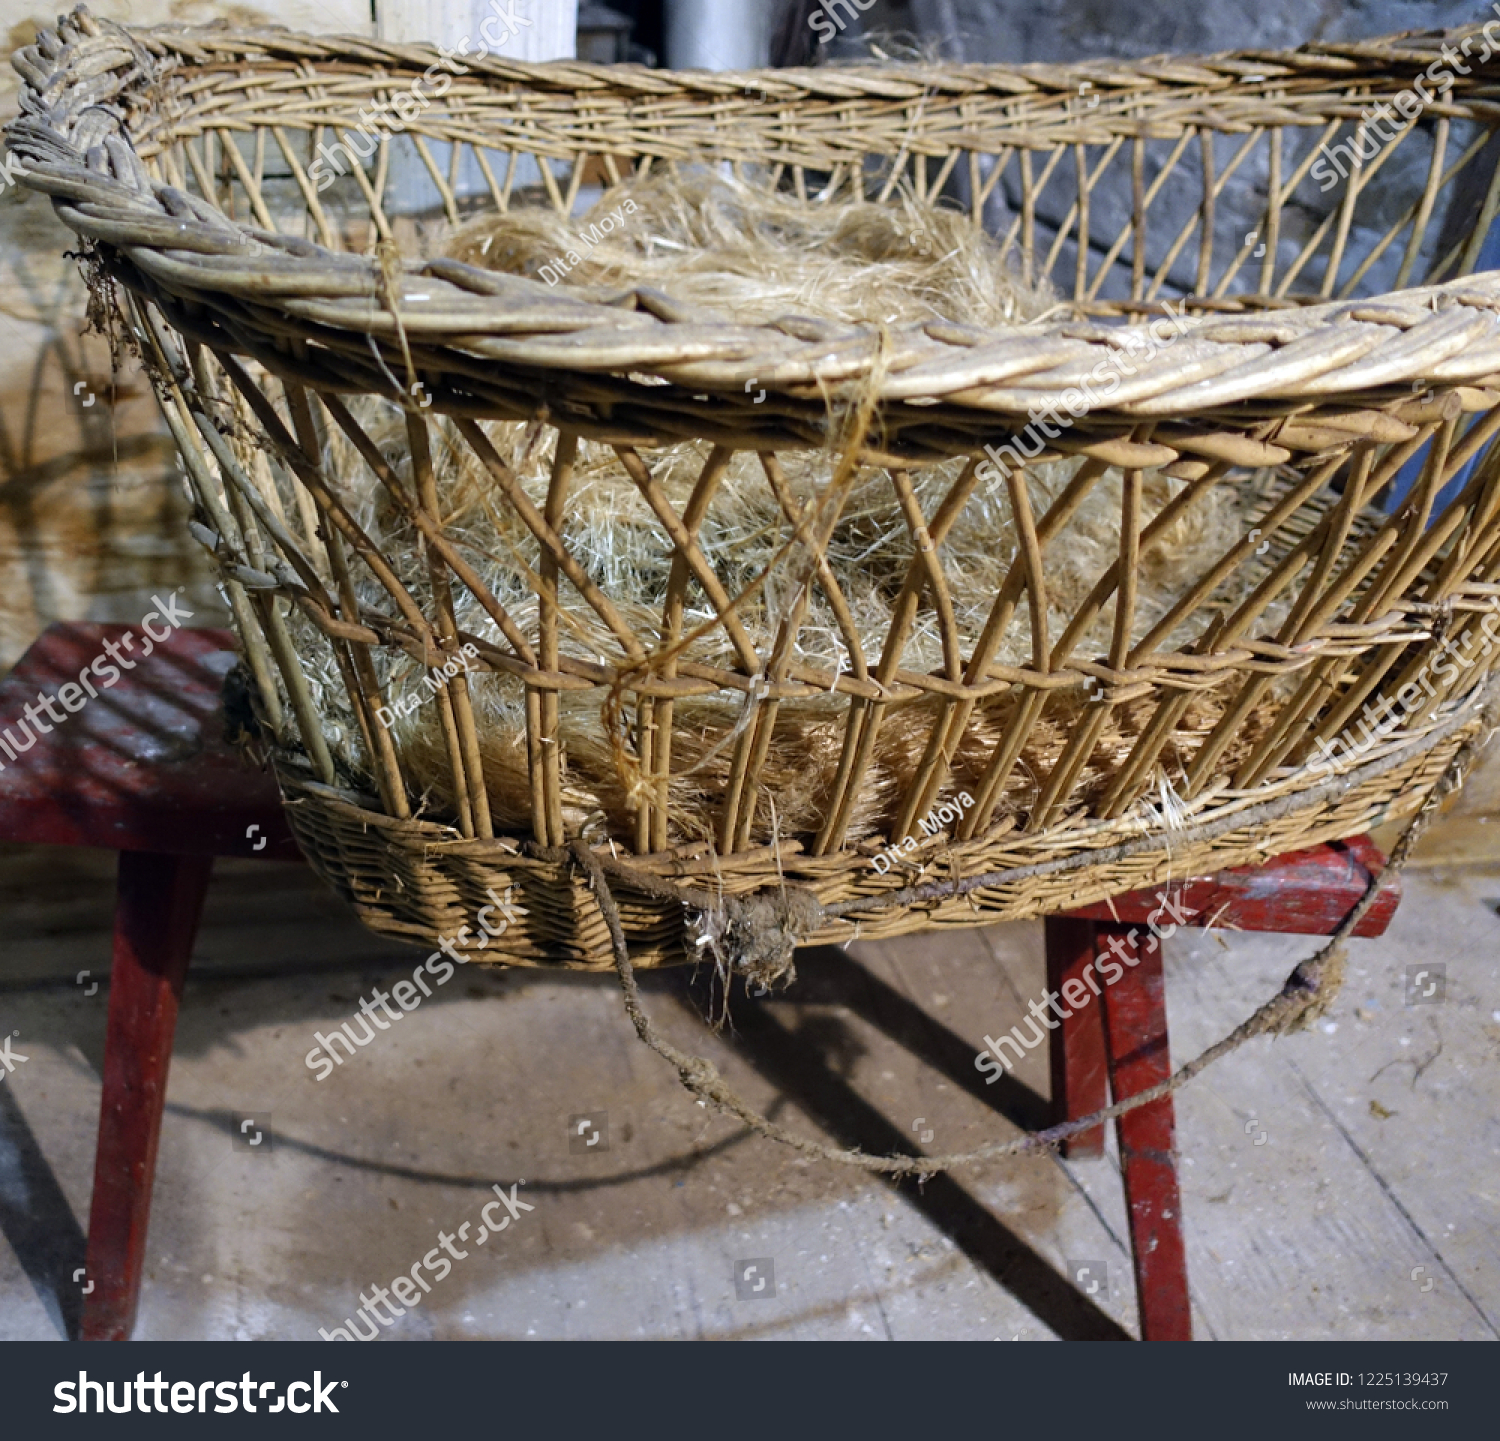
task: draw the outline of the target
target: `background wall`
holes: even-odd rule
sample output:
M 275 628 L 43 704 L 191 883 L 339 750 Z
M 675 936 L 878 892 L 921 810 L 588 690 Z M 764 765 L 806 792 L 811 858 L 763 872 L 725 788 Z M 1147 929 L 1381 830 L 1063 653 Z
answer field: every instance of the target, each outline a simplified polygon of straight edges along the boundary
M 1447 27 L 1481 18 L 1486 6 L 1478 0 L 1278 0 L 1275 4 L 1247 5 L 1224 0 L 1002 0 L 876 0 L 863 19 L 863 30 L 916 36 L 932 53 L 974 61 L 1055 62 L 1094 56 L 1137 57 L 1169 52 L 1204 53 L 1245 48 L 1291 48 L 1313 39 L 1357 39 L 1421 28 Z M 841 43 L 851 47 L 861 27 L 849 25 Z M 821 8 L 818 0 L 795 0 L 805 13 Z
M 74 262 L 63 255 L 74 241 L 44 198 L 13 185 L 0 194 L 0 670 L 12 664 L 46 623 L 58 618 L 135 621 L 150 608 L 152 589 L 187 584 L 199 607 L 195 622 L 225 616 L 196 543 L 188 537 L 171 454 L 144 378 L 127 368 L 112 376 L 110 346 L 100 337 L 82 337 L 86 294 Z M 95 0 L 93 13 L 132 24 L 207 23 L 214 19 L 369 34 L 369 0 L 279 0 L 271 12 L 190 0 Z M 6 59 L 53 19 L 53 11 L 25 0 L 0 2 L 0 34 Z M 15 112 L 19 80 L 7 62 L 0 70 L 0 118 Z

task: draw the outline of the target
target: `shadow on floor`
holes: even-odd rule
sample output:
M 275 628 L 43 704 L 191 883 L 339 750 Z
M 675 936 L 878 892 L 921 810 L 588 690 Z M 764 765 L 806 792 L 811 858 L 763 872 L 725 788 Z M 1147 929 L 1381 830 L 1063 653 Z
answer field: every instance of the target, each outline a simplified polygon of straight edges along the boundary
M 53 1323 L 65 1339 L 78 1339 L 84 1281 L 73 1277 L 85 1264 L 85 1237 L 62 1190 L 15 1099 L 12 1087 L 0 1085 L 0 1227 Z
M 943 1173 L 922 1183 L 913 1178 L 882 1178 L 1059 1337 L 1066 1340 L 1131 1340 L 1129 1333 L 1087 1298 L 951 1176 Z M 906 1135 L 856 1092 L 824 1059 L 825 1045 L 815 1049 L 752 998 L 737 995 L 732 1003 L 733 1041 L 743 1058 L 842 1144 L 874 1154 L 920 1154 Z M 898 1039 L 910 1039 L 916 1054 L 969 1089 L 973 1053 L 962 1041 L 843 954 L 837 963 L 820 954 L 820 965 L 829 961 L 818 987 L 818 1002 L 846 1004 Z M 696 1015 L 715 1014 L 707 977 L 673 976 L 672 998 Z M 1046 1104 L 1026 1087 L 1015 1086 L 1025 1097 L 1007 1097 L 1007 1105 L 1031 1116 L 1043 1113 Z M 962 1047 L 969 1074 L 954 1065 L 956 1047 Z

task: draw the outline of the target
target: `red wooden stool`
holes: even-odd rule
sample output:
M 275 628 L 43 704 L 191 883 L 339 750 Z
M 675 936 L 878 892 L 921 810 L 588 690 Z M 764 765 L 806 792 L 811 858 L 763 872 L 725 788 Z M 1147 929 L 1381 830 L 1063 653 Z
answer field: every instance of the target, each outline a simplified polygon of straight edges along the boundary
M 170 630 L 166 641 L 150 641 L 142 627 L 56 623 L 42 635 L 0 686 L 0 734 L 9 736 L 14 756 L 0 750 L 0 840 L 109 848 L 120 852 L 99 1138 L 87 1243 L 82 1339 L 127 1339 L 133 1325 L 140 1286 L 156 1153 L 178 1005 L 213 859 L 216 855 L 301 859 L 284 818 L 274 778 L 247 766 L 223 741 L 221 683 L 234 658 L 229 632 Z
M 13 759 L 0 749 L 0 840 L 109 848 L 121 853 L 98 1147 L 88 1237 L 83 1339 L 128 1339 L 137 1308 L 158 1139 L 177 1010 L 213 857 L 223 855 L 299 860 L 272 777 L 246 766 L 222 741 L 221 683 L 233 659 L 229 632 L 176 630 L 147 653 L 141 632 L 118 625 L 57 624 L 39 639 L 0 687 L 0 733 L 34 741 Z M 1049 990 L 1061 992 L 1113 946 L 1139 959 L 1091 1005 L 1074 1006 L 1056 1033 L 1052 1054 L 1055 1119 L 1071 1119 L 1143 1089 L 1170 1073 L 1159 945 L 1150 944 L 1149 925 L 1213 925 L 1299 934 L 1329 934 L 1359 899 L 1385 860 L 1367 838 L 1279 857 L 1265 866 L 1172 884 L 1168 906 L 1159 892 L 1136 892 L 1046 921 Z M 1144 1339 L 1190 1339 L 1191 1327 L 1175 1162 L 1173 1103 L 1167 1097 L 1117 1121 Z M 133 634 L 135 663 L 109 688 L 91 671 L 92 698 L 76 683 L 87 666 Z M 1389 923 L 1400 895 L 1391 881 L 1354 934 L 1379 936 Z M 1098 1155 L 1104 1136 L 1100 1127 L 1069 1142 L 1069 1155 Z M 61 720 L 37 701 L 73 682 Z M 41 724 L 19 727 L 28 703 Z
M 1280 856 L 1262 866 L 1233 870 L 1128 894 L 1045 920 L 1048 990 L 1066 1011 L 1050 1049 L 1054 1122 L 1078 1118 L 1154 1085 L 1171 1073 L 1162 972 L 1162 946 L 1152 936 L 1153 925 L 1165 938 L 1181 925 L 1306 935 L 1330 935 L 1364 895 L 1370 878 L 1384 870 L 1385 858 L 1366 836 Z M 1119 1117 L 1115 1123 L 1126 1197 L 1142 1340 L 1191 1340 L 1191 1318 L 1176 1163 L 1174 1105 L 1170 1095 Z M 1352 933 L 1363 938 L 1383 935 L 1400 901 L 1399 882 L 1393 877 L 1382 882 L 1374 903 Z M 1062 1149 L 1066 1156 L 1089 1157 L 1103 1153 L 1103 1125 L 1074 1136 Z M 1097 959 L 1102 966 L 1122 972 L 1111 985 L 1084 978 Z

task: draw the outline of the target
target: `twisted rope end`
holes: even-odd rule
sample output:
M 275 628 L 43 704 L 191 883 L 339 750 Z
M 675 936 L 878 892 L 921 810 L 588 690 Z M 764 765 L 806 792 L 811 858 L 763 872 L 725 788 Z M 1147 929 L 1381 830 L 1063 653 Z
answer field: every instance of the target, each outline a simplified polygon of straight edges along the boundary
M 819 929 L 824 917 L 824 908 L 815 893 L 804 887 L 792 886 L 744 897 L 722 896 L 712 905 L 690 914 L 687 931 L 695 947 L 707 949 L 721 968 L 763 987 L 779 984 L 789 985 L 795 978 L 794 955 L 796 948 Z

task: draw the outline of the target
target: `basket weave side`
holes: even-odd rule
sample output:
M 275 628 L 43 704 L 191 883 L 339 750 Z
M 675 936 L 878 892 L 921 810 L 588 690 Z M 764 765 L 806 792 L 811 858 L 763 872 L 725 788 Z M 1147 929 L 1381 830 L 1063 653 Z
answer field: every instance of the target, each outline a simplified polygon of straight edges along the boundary
M 953 899 L 889 905 L 858 921 L 836 920 L 798 941 L 805 944 L 839 944 L 856 939 L 886 938 L 943 926 L 964 927 L 1045 916 L 1133 891 L 1242 865 L 1353 835 L 1413 815 L 1458 749 L 1481 725 L 1476 717 L 1432 746 L 1410 745 L 1385 758 L 1379 775 L 1352 779 L 1343 793 L 1292 806 L 1274 819 L 1237 823 L 1231 807 L 1201 818 L 1203 833 L 1102 863 L 1089 860 L 1097 851 L 1141 841 L 1140 827 L 1116 822 L 1080 827 L 1063 847 L 1048 835 L 925 845 L 902 875 L 882 878 L 865 863 L 856 871 L 837 857 L 808 857 L 794 845 L 771 848 L 725 857 L 682 853 L 648 859 L 647 874 L 689 885 L 715 884 L 730 896 L 754 895 L 783 882 L 809 889 L 824 905 L 896 891 L 917 879 L 954 879 L 1010 870 L 1033 872 Z M 608 932 L 587 884 L 565 855 L 543 855 L 463 839 L 454 829 L 427 822 L 393 822 L 285 768 L 280 776 L 294 833 L 306 858 L 376 934 L 423 945 L 442 937 L 473 962 L 600 971 L 613 971 Z M 651 968 L 701 959 L 684 908 L 617 883 L 613 886 L 635 966 Z M 506 902 L 507 927 L 496 941 L 477 947 L 475 915 L 498 898 Z
M 949 903 L 893 906 L 865 934 L 1028 913 L 1342 833 L 1413 808 L 1467 721 L 1491 657 L 1500 583 L 1500 276 L 1472 273 L 1500 195 L 1489 139 L 1500 117 L 1500 62 L 1478 64 L 1355 176 L 1294 253 L 1280 242 L 1318 146 L 1412 84 L 1452 35 L 1264 54 L 1074 67 L 955 67 L 693 76 L 571 65 L 474 64 L 408 127 L 450 220 L 469 207 L 458 180 L 472 158 L 496 207 L 536 199 L 568 214 L 585 182 L 703 158 L 750 164 L 826 203 L 962 191 L 977 223 L 1002 195 L 1027 275 L 1062 280 L 1074 303 L 1055 320 L 997 334 L 945 322 L 886 332 L 797 318 L 747 327 L 639 287 L 600 303 L 445 260 L 399 260 L 387 194 L 393 140 L 382 134 L 372 173 L 352 171 L 374 256 L 340 250 L 356 233 L 309 180 L 316 146 L 434 68 L 433 50 L 256 31 L 126 31 L 79 12 L 16 59 L 29 86 L 8 143 L 90 249 L 101 288 L 116 284 L 186 465 L 199 531 L 221 568 L 303 847 L 378 930 L 451 937 L 488 887 L 520 886 L 532 919 L 503 942 L 508 960 L 607 966 L 605 928 L 579 880 L 553 854 L 569 839 L 558 696 L 593 692 L 633 766 L 632 817 L 612 838 L 670 876 L 696 864 L 743 893 L 797 879 L 827 898 L 900 891 L 850 824 L 896 714 L 920 715 L 924 732 L 882 842 L 916 841 L 923 817 L 961 785 L 973 794 L 946 841 L 907 849 L 942 874 L 1069 857 L 1145 834 L 1150 853 Z M 439 668 L 464 646 L 525 687 L 530 835 L 506 837 L 492 816 L 467 673 L 437 683 L 455 808 L 442 822 L 413 817 L 421 799 L 380 720 L 389 654 Z M 772 641 L 751 636 L 697 540 L 730 456 L 753 452 L 788 528 L 779 583 L 804 598 L 815 587 L 838 615 L 847 662 L 834 673 L 793 658 L 799 611 Z M 827 448 L 886 476 L 912 559 L 881 650 L 867 654 L 821 549 L 836 514 L 795 502 L 779 454 Z M 657 520 L 674 572 L 655 635 L 630 627 L 568 543 L 564 526 L 580 439 L 611 445 Z M 523 631 L 444 525 L 431 455 L 457 436 L 532 537 L 539 622 Z M 1140 620 L 1140 560 L 1167 525 L 1252 467 L 1280 475 L 1258 525 L 1200 574 L 1183 576 L 1165 617 Z M 780 836 L 761 781 L 781 706 L 824 693 L 844 697 L 839 758 L 817 834 Z M 980 484 L 985 449 L 1001 466 L 1018 553 L 972 645 L 955 628 L 942 542 Z M 675 706 L 720 695 L 742 710 L 708 856 L 672 833 Z M 1118 554 L 1059 634 L 1048 634 L 1048 562 L 1113 466 L 1122 470 Z M 1400 722 L 1369 753 L 1404 755 L 1339 799 L 1321 796 L 1319 760 L 1365 710 L 1399 702 Z M 404 576 L 359 522 L 331 437 L 424 540 L 427 574 Z M 291 642 L 292 605 L 323 634 L 354 709 L 359 737 L 333 735 Z M 489 420 L 529 420 L 555 436 L 546 498 L 534 500 L 484 427 Z M 682 955 L 682 916 L 655 899 L 628 897 L 627 928 L 646 965 Z M 1258 166 L 1268 178 L 1263 254 L 1220 222 L 1227 180 Z M 1385 228 L 1369 179 L 1419 133 L 1431 156 Z M 409 484 L 382 452 L 349 396 L 380 396 L 404 409 Z M 652 468 L 654 447 L 702 441 L 703 467 L 685 505 L 669 499 Z M 678 659 L 688 603 L 708 606 L 735 660 L 715 666 Z M 1285 801 L 1274 826 L 1174 847 L 1173 826 L 1220 827 L 1245 806 Z M 1182 182 L 1198 187 L 1192 218 L 1164 248 L 1152 239 L 1152 203 Z M 949 457 L 967 458 L 936 511 L 917 503 L 914 473 Z M 1082 462 L 1061 496 L 1038 508 L 1027 467 L 1069 457 Z M 613 655 L 570 652 L 566 614 L 576 607 L 614 636 Z M 946 663 L 931 674 L 902 664 L 917 623 L 941 633 Z M 1433 283 L 1370 299 L 1356 292 L 1400 254 L 1396 280 Z M 1148 468 L 1183 483 L 1156 516 L 1142 505 Z M 1106 244 L 1095 236 L 1122 174 L 1131 207 Z M 1062 716 L 1070 733 L 1034 776 L 1035 735 Z M 1000 664 L 998 641 L 1013 629 L 1030 636 L 1029 664 Z M 1411 462 L 1421 473 L 1389 515 L 1372 507 Z M 459 629 L 455 595 L 482 606 L 488 634 Z M 1107 652 L 1081 648 L 1092 624 L 1113 616 Z M 980 719 L 997 731 L 984 755 L 970 755 Z M 1123 381 L 1089 405 L 1102 366 Z M 1229 609 L 1214 600 L 1248 576 L 1245 598 Z M 1173 801 L 1153 804 L 1171 758 Z

